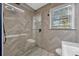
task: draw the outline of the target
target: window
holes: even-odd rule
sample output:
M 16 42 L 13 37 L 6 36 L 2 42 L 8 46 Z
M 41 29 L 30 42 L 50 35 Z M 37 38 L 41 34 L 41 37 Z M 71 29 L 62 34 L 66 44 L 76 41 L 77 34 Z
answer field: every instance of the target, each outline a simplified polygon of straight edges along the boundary
M 50 10 L 50 29 L 75 29 L 74 23 L 75 23 L 74 19 L 75 21 L 74 13 L 75 15 L 74 10 L 75 12 L 74 4 L 63 4 L 65 5 L 61 5 L 54 8 Z

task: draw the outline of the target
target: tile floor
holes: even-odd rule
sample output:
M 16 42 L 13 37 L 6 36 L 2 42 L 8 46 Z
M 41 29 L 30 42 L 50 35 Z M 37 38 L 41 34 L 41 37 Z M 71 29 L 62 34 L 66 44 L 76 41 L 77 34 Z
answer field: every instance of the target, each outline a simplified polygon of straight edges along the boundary
M 41 49 L 43 48 L 36 47 L 36 49 L 27 55 L 30 56 L 54 56 L 54 54 L 46 51 L 47 50 Z

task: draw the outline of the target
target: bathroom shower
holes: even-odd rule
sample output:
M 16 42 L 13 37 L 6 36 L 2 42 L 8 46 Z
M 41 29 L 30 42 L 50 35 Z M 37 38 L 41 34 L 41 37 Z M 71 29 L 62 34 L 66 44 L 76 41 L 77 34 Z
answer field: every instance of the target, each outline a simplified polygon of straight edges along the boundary
M 78 31 L 79 27 L 78 25 L 77 27 L 79 20 L 78 22 L 79 17 L 78 19 L 79 9 L 79 4 L 67 3 L 68 4 L 64 3 L 36 3 L 38 4 L 34 3 L 19 3 L 21 4 L 17 3 L 4 3 L 3 5 L 4 21 L 3 19 L 4 24 L 3 22 L 4 27 L 3 25 L 4 32 L 3 49 L 3 55 L 6 56 L 59 56 L 64 55 L 62 56 L 67 55 L 74 55 L 74 52 L 75 51 L 79 51 L 77 50 L 79 49 L 73 51 L 73 49 L 77 49 L 74 47 L 79 47 L 74 43 L 79 43 L 79 39 L 78 41 L 79 35 L 78 37 L 79 33 Z M 75 52 L 75 55 L 79 55 L 78 52 L 77 53 Z M 70 51 L 71 53 L 69 54 L 65 52 L 67 52 Z M 72 45 L 74 45 L 70 47 L 70 48 L 67 46 Z M 62 21 L 65 21 L 65 23 L 63 22 L 62 24 Z M 71 48 L 72 48 L 72 50 L 73 52 L 71 52 Z M 75 24 L 76 26 L 76 27 L 74 26 Z M 72 43 L 69 42 L 74 42 Z M 64 27 L 65 26 L 67 27 Z
M 40 14 L 35 14 L 32 12 L 28 10 L 23 7 L 19 7 L 24 5 L 22 4 L 18 4 L 20 5 L 14 4 L 4 4 L 4 35 L 5 33 L 4 38 L 4 42 L 3 47 L 4 45 L 4 50 L 3 55 L 12 55 L 10 56 L 14 55 L 18 56 L 16 55 L 22 55 L 20 56 L 25 55 L 25 56 L 30 55 L 44 55 L 45 52 L 47 55 L 52 54 L 48 52 L 42 48 L 38 47 L 39 46 L 40 46 L 42 40 L 39 39 L 42 39 L 42 17 L 40 16 L 43 16 L 39 13 Z M 37 50 L 37 52 L 33 52 L 36 51 Z M 43 50 L 43 54 L 42 52 Z

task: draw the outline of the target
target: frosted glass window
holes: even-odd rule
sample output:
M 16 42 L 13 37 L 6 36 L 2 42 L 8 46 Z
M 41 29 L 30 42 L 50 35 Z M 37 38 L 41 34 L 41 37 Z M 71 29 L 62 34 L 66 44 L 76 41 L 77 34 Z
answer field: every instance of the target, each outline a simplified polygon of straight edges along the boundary
M 74 24 L 74 18 L 75 20 L 74 15 L 74 4 L 69 4 L 65 5 L 62 5 L 57 7 L 50 10 L 50 24 L 51 22 L 50 27 L 52 29 L 75 29 Z

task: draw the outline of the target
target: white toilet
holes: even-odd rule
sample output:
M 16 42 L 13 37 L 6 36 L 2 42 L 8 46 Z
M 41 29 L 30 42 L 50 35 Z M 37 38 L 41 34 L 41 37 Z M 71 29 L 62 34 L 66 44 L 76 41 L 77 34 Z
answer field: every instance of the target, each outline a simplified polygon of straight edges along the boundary
M 61 48 L 57 48 L 56 51 L 57 54 L 61 56 L 62 55 L 62 51 Z

